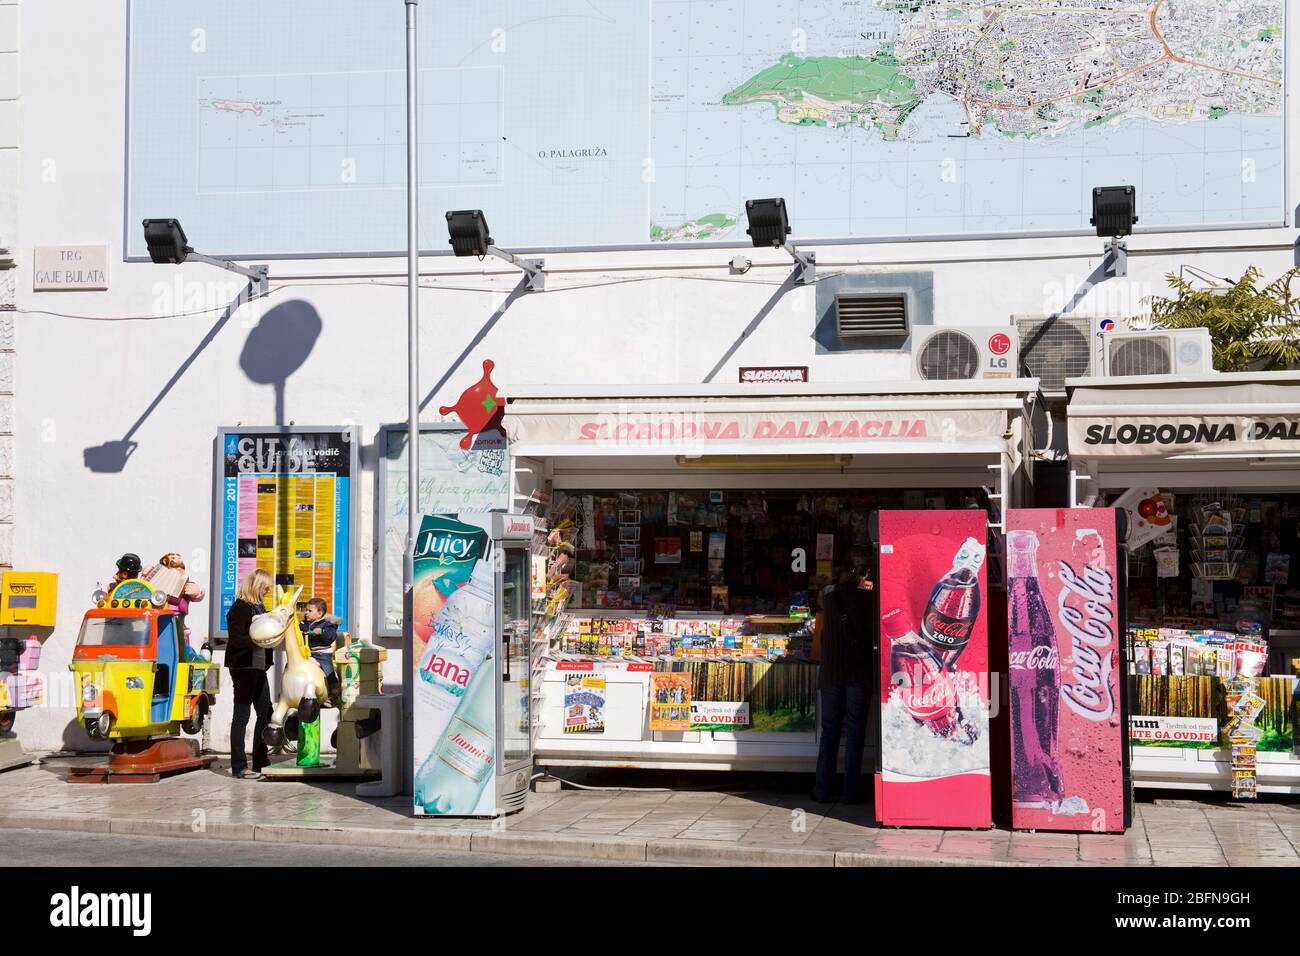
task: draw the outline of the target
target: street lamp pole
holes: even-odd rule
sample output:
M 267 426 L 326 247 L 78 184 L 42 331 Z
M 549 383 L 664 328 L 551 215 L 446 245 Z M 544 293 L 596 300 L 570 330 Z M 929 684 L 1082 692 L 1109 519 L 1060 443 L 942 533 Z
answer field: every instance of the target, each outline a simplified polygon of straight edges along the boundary
M 407 162 L 408 220 L 407 254 L 408 258 L 408 410 L 407 433 L 408 471 L 408 529 L 403 561 L 403 655 L 404 678 L 402 742 L 404 758 L 404 792 L 413 793 L 413 678 L 415 669 L 412 657 L 414 647 L 413 626 L 414 548 L 419 529 L 419 369 L 418 330 L 419 320 L 418 137 L 417 0 L 405 0 L 407 53 Z

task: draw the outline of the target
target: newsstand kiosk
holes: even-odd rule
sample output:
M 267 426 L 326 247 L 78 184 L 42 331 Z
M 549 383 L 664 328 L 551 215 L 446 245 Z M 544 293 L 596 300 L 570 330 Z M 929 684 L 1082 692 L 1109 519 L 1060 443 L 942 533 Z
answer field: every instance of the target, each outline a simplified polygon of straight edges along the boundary
M 1273 372 L 1067 379 L 1069 446 L 1075 500 L 1081 504 L 1106 504 L 1124 509 L 1129 521 L 1129 634 L 1135 692 L 1129 730 L 1134 745 L 1134 776 L 1137 787 L 1230 791 L 1244 799 L 1259 793 L 1300 793 L 1300 758 L 1295 750 L 1295 676 L 1300 662 L 1300 373 Z

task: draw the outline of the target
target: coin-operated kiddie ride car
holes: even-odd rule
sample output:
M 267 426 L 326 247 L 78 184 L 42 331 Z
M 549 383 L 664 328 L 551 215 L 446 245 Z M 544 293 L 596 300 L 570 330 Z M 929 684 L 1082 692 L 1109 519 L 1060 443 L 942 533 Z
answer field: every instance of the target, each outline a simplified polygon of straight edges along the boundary
M 178 618 L 165 593 L 133 578 L 119 583 L 108 593 L 96 591 L 93 607 L 85 613 L 72 662 L 80 721 L 91 738 L 113 741 L 108 764 L 69 769 L 69 782 L 155 782 L 163 775 L 196 769 L 215 761 L 214 756 L 200 756 L 197 742 L 179 737 L 178 733 L 199 734 L 206 714 L 214 704 L 219 685 L 219 666 L 197 655 L 187 644 Z

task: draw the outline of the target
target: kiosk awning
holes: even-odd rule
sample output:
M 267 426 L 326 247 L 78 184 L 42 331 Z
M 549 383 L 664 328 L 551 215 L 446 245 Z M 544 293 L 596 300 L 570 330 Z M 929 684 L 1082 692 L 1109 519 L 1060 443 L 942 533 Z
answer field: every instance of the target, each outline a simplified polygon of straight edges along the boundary
M 1070 457 L 1083 460 L 1128 459 L 1173 459 L 1198 456 L 1271 456 L 1300 454 L 1300 373 L 1219 373 L 1215 375 L 1067 379 L 1069 447 Z
M 721 455 L 998 453 L 1007 452 L 1012 420 L 1023 416 L 1037 381 L 1009 380 L 993 386 L 985 382 L 895 383 L 881 389 L 853 386 L 697 386 L 551 388 L 546 386 L 513 388 L 507 396 L 506 427 L 512 451 L 524 456 L 673 455 L 688 457 Z

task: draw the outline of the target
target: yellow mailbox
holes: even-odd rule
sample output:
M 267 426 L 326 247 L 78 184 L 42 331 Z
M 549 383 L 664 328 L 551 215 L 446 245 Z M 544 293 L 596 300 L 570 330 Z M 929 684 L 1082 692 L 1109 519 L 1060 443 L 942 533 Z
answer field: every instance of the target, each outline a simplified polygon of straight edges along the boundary
M 4 571 L 0 576 L 0 625 L 34 627 L 51 627 L 55 626 L 58 576 L 52 572 Z

